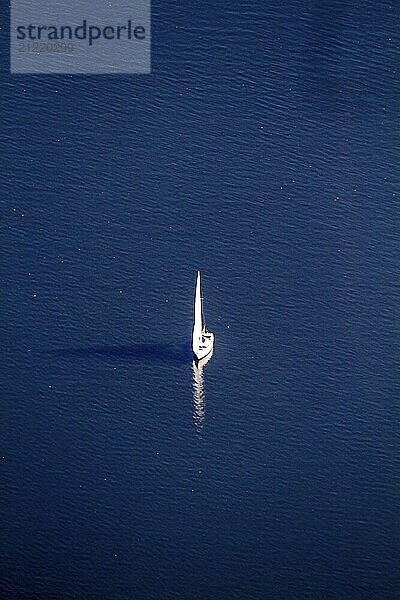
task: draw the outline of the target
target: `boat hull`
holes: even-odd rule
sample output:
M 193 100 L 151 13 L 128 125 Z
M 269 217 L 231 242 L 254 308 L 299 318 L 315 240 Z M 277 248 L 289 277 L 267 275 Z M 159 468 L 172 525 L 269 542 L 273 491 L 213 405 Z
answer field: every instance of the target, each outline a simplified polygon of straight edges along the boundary
M 212 352 L 214 345 L 214 334 L 208 332 L 207 335 L 210 336 L 209 342 L 207 345 L 201 346 L 197 349 L 193 351 L 194 356 L 197 361 L 201 360 L 207 356 Z

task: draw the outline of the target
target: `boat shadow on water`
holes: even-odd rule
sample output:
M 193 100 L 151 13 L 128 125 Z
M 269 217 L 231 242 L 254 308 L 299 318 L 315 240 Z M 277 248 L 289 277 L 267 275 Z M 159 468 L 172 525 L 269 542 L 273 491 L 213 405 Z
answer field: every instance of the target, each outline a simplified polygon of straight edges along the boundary
M 116 358 L 141 362 L 152 363 L 171 363 L 182 364 L 190 362 L 192 357 L 192 353 L 190 345 L 186 343 L 182 344 L 152 343 L 139 343 L 127 345 L 108 345 L 100 346 L 59 349 L 48 352 L 55 356 L 67 358 L 82 357 L 93 357 Z

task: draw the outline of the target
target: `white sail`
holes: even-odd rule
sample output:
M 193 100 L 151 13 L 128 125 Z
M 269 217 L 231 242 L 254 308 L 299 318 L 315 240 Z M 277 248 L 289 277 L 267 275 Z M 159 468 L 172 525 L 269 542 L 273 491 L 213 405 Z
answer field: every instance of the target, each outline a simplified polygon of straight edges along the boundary
M 193 352 L 197 355 L 199 352 L 199 350 L 202 326 L 202 307 L 201 290 L 200 273 L 198 270 L 197 275 L 196 288 L 195 292 L 194 315 L 194 320 L 193 333 L 192 344 Z
M 203 323 L 201 289 L 200 273 L 198 270 L 197 274 L 194 309 L 194 321 L 192 343 L 193 352 L 197 360 L 201 360 L 212 351 L 214 342 L 214 337 L 213 333 L 206 331 Z

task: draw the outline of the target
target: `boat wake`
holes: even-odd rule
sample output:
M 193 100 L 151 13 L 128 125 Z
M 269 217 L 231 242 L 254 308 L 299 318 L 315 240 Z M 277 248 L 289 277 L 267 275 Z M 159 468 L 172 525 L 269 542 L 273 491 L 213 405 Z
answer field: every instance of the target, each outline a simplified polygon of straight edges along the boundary
M 205 404 L 204 381 L 203 369 L 212 356 L 213 352 L 211 349 L 211 353 L 206 357 L 199 361 L 193 360 L 192 364 L 193 378 L 193 418 L 198 431 L 202 430 L 205 413 Z

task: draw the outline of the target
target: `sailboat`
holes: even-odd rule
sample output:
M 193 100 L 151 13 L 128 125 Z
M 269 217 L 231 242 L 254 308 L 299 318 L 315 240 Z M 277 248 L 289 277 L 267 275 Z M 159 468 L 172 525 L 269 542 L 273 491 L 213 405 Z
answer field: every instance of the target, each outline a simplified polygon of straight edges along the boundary
M 192 347 L 194 355 L 197 361 L 199 361 L 208 355 L 212 351 L 214 343 L 214 334 L 207 330 L 203 316 L 201 290 L 201 276 L 199 270 L 197 274 L 195 293 L 194 312 L 194 321 L 192 341 Z

